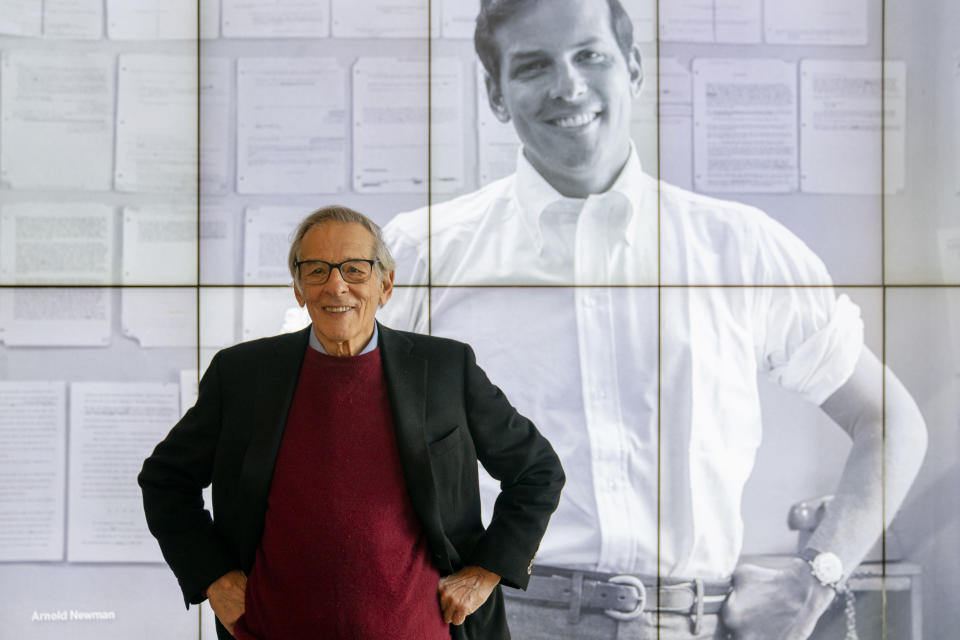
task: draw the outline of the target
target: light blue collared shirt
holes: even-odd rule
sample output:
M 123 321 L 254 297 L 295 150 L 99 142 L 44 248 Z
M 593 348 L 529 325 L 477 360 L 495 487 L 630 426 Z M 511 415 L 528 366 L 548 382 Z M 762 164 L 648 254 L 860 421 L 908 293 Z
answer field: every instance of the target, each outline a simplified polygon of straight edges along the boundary
M 378 344 L 378 329 L 375 322 L 373 333 L 368 343 L 362 351 L 358 355 L 362 355 L 370 352 L 377 348 Z M 309 346 L 315 350 L 328 355 L 329 354 L 317 337 L 312 327 L 309 336 Z

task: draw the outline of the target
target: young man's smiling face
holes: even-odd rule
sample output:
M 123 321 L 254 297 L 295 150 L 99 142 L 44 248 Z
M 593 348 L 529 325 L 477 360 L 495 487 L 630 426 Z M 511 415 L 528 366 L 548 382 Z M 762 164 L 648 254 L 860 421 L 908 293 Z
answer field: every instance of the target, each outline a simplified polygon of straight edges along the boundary
M 526 158 L 557 190 L 567 196 L 580 197 L 606 190 L 618 175 L 629 154 L 631 105 L 642 84 L 639 51 L 633 46 L 626 58 L 615 40 L 607 0 L 538 0 L 514 15 L 495 31 L 494 40 L 500 54 L 499 79 L 488 78 L 487 85 L 491 106 L 498 118 L 505 122 L 511 119 L 523 144 Z

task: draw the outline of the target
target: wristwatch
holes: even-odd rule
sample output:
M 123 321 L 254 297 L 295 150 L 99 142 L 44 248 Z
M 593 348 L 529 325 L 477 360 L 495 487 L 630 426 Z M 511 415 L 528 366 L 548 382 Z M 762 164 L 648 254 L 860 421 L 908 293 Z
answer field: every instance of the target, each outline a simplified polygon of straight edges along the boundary
M 844 574 L 844 570 L 842 562 L 838 556 L 831 552 L 824 552 L 811 548 L 806 548 L 798 554 L 810 565 L 812 574 L 822 585 L 833 589 L 838 590 Z
M 855 596 L 847 583 L 843 581 L 844 574 L 843 563 L 835 553 L 829 552 L 824 552 L 808 547 L 800 552 L 799 556 L 808 563 L 811 569 L 811 574 L 819 581 L 822 586 L 831 588 L 835 593 L 843 598 L 846 626 L 846 633 L 843 640 L 859 640 L 856 624 Z

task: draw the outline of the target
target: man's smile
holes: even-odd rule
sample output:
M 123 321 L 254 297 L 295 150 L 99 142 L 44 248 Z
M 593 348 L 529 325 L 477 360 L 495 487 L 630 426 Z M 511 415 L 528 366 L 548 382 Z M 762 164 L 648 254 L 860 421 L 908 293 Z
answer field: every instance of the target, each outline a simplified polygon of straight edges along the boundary
M 579 113 L 548 119 L 545 121 L 549 124 L 561 128 L 569 129 L 583 127 L 593 122 L 599 118 L 601 112 L 595 111 L 585 111 Z

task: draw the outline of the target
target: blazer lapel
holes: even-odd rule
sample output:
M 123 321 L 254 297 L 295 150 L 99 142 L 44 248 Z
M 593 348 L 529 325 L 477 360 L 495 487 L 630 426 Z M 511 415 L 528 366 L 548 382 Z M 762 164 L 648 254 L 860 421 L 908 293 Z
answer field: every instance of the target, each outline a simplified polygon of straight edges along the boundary
M 393 415 L 398 447 L 408 492 L 413 508 L 428 536 L 431 546 L 434 550 L 446 548 L 425 433 L 425 421 L 427 366 L 426 360 L 412 352 L 412 344 L 406 337 L 378 323 L 381 358 Z
M 244 455 L 241 470 L 241 481 L 243 490 L 239 495 L 248 501 L 250 521 L 246 529 L 254 552 L 259 542 L 262 531 L 268 492 L 286 421 L 292 402 L 309 337 L 310 326 L 301 331 L 277 338 L 272 356 L 263 362 L 259 363 L 250 392 L 255 394 L 253 422 L 254 431 Z

